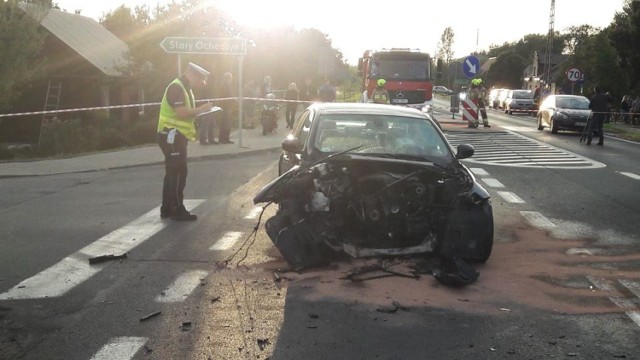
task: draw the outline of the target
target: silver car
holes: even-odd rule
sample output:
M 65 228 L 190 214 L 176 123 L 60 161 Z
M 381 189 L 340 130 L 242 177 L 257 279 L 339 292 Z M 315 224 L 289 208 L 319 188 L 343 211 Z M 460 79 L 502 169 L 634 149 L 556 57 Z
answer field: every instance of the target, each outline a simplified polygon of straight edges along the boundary
M 512 114 L 514 112 L 521 112 L 533 114 L 537 111 L 534 102 L 533 95 L 533 91 L 529 90 L 510 90 L 507 95 L 505 99 L 504 106 L 504 112 L 508 114 Z
M 334 254 L 343 253 L 355 257 L 401 256 L 428 253 L 450 258 L 455 257 L 483 262 L 489 258 L 493 242 L 493 214 L 488 192 L 478 183 L 471 172 L 459 160 L 473 156 L 474 148 L 462 143 L 454 152 L 433 118 L 418 110 L 391 105 L 352 103 L 317 103 L 308 107 L 297 120 L 291 134 L 283 141 L 279 167 L 280 176 L 262 189 L 254 198 L 254 203 L 277 203 L 280 209 L 265 224 L 267 233 L 286 261 L 296 270 L 328 263 Z

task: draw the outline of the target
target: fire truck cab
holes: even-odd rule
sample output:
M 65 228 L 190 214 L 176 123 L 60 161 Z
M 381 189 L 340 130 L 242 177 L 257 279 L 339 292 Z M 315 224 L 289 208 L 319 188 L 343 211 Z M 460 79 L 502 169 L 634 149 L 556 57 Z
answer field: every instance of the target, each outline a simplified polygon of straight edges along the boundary
M 371 93 L 375 88 L 378 79 L 382 78 L 387 81 L 385 87 L 389 94 L 391 104 L 408 106 L 423 109 L 432 107 L 432 91 L 433 85 L 431 77 L 431 59 L 429 54 L 415 50 L 403 48 L 393 48 L 374 51 L 368 49 L 359 60 L 358 69 L 362 78 L 362 102 L 367 102 Z

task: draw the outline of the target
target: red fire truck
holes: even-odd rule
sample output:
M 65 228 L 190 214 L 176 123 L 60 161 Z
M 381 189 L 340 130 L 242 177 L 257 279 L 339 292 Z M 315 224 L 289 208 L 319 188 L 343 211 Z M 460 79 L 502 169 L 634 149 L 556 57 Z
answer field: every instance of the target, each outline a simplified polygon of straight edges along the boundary
M 418 108 L 431 107 L 433 83 L 431 77 L 431 59 L 429 54 L 417 50 L 393 48 L 375 51 L 369 50 L 364 52 L 363 57 L 359 59 L 358 68 L 362 77 L 362 101 L 367 101 L 370 95 L 375 88 L 378 79 L 382 78 L 387 81 L 385 87 L 389 93 L 391 104 L 404 105 Z

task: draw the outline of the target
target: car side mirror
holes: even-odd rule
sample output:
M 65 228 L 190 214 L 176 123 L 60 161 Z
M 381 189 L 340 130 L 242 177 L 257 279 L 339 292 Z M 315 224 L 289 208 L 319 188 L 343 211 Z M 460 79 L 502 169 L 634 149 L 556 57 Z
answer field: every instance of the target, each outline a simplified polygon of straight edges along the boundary
M 461 144 L 457 146 L 456 160 L 457 159 L 465 159 L 470 157 L 474 155 L 475 150 L 473 146 L 469 144 Z
M 295 138 L 285 138 L 282 142 L 282 149 L 287 152 L 299 154 L 300 153 L 302 153 L 303 144 L 302 143 L 299 139 Z

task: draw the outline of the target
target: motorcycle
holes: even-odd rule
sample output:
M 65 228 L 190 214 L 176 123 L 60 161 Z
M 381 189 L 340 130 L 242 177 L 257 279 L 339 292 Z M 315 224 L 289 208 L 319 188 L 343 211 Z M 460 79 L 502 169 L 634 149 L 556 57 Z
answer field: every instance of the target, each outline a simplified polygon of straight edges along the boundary
M 263 135 L 270 133 L 275 133 L 277 128 L 277 114 L 281 107 L 273 101 L 269 101 L 262 104 L 262 108 L 260 120 L 261 122 Z M 271 93 L 266 95 L 266 98 L 270 100 L 275 100 L 275 95 Z

